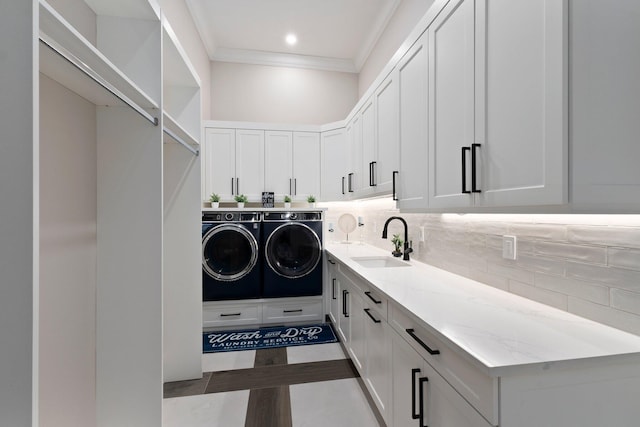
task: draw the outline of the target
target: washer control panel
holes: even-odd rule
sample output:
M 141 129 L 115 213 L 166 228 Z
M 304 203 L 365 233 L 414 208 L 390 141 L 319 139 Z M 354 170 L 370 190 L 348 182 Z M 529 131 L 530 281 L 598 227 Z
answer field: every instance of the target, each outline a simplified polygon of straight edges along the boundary
M 262 217 L 260 212 L 202 212 L 202 222 L 261 222 Z
M 322 212 L 317 211 L 313 212 L 301 211 L 297 211 L 293 212 L 264 212 L 264 221 L 322 221 Z

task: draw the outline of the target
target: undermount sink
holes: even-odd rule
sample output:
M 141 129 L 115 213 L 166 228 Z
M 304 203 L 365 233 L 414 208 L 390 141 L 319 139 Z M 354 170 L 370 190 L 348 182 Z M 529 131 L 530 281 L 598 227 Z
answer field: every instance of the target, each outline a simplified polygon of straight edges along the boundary
M 401 260 L 388 256 L 366 256 L 362 257 L 352 257 L 351 259 L 362 266 L 368 268 L 378 268 L 401 267 L 406 267 L 410 266 L 410 264 Z

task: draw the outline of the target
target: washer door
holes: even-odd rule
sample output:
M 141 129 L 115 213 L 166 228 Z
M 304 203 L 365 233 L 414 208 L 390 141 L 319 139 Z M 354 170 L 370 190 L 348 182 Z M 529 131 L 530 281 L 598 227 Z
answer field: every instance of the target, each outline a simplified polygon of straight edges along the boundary
M 203 237 L 202 263 L 203 269 L 210 277 L 222 281 L 234 281 L 243 277 L 255 267 L 258 259 L 258 245 L 254 236 L 245 228 L 236 224 L 223 224 L 209 230 Z
M 321 259 L 322 253 L 321 243 L 316 233 L 305 224 L 292 222 L 281 225 L 274 230 L 269 236 L 266 243 L 265 250 L 266 259 L 269 266 L 274 272 L 286 278 L 293 279 L 302 277 L 310 273 L 317 266 Z

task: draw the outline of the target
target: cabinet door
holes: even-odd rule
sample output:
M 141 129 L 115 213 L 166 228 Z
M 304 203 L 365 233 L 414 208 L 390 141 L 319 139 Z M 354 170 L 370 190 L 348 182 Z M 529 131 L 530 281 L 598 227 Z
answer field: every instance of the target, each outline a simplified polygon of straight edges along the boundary
M 356 197 L 356 193 L 361 189 L 362 179 L 362 119 L 360 114 L 357 114 L 352 120 L 348 126 L 347 131 L 349 147 L 349 168 L 347 176 L 347 191 L 349 197 Z
M 382 83 L 375 93 L 376 116 L 375 120 L 376 132 L 376 163 L 372 166 L 373 176 L 373 180 L 376 185 L 376 193 L 390 193 L 392 190 L 393 172 L 399 170 L 400 141 L 399 122 L 399 97 L 397 72 L 395 69 Z
M 360 170 L 361 175 L 360 186 L 357 196 L 367 196 L 375 191 L 372 163 L 377 160 L 377 152 L 376 154 L 377 141 L 375 131 L 376 130 L 375 121 L 376 117 L 375 112 L 375 106 L 372 97 L 364 106 L 361 111 L 360 118 L 361 116 L 362 152 Z
M 387 424 L 390 424 L 391 410 L 391 398 L 392 394 L 391 385 L 391 337 L 393 332 L 384 318 L 372 307 L 365 303 L 365 308 L 369 310 L 364 317 L 364 332 L 366 348 L 365 352 L 366 356 L 365 370 L 364 380 L 376 405 Z
M 567 8 L 566 1 L 554 0 L 531 1 L 476 0 L 476 121 L 475 143 L 480 143 L 477 161 L 481 168 L 478 172 L 480 192 L 476 203 L 488 206 L 510 206 L 563 204 L 568 202 L 567 113 Z
M 265 176 L 264 191 L 274 192 L 274 196 L 277 201 L 283 200 L 284 196 L 293 194 L 293 173 L 292 169 L 293 145 L 293 136 L 292 132 L 280 131 L 265 131 Z
M 357 287 L 350 281 L 346 279 L 345 285 L 348 292 L 348 298 L 347 302 L 348 308 L 350 327 L 350 340 L 348 345 L 348 349 L 353 362 L 362 376 L 365 372 L 365 351 L 366 347 L 365 334 L 365 321 L 364 302 Z
M 475 15 L 474 0 L 455 0 L 448 3 L 431 25 L 427 32 L 429 40 L 429 104 L 429 208 L 456 207 L 467 207 L 473 205 L 473 198 L 471 177 L 472 147 L 474 141 L 474 89 Z
M 319 133 L 313 132 L 293 132 L 293 171 L 292 198 L 295 200 L 305 201 L 309 195 L 314 195 L 317 200 L 320 196 L 320 137 Z
M 342 341 L 343 341 L 346 348 L 349 349 L 351 338 L 351 312 L 349 304 L 352 294 L 351 290 L 347 285 L 348 280 L 343 275 L 339 274 L 337 276 L 337 282 L 336 286 L 339 291 L 338 295 L 340 308 L 339 309 L 340 316 L 338 332 Z
M 328 268 L 328 277 L 326 293 L 328 300 L 328 311 L 331 321 L 338 330 L 341 318 L 341 304 L 340 283 L 336 273 L 336 266 L 329 261 Z
M 236 175 L 235 160 L 236 155 L 235 148 L 236 131 L 232 129 L 207 128 L 205 132 L 204 161 L 203 167 L 205 178 L 205 184 L 204 197 L 207 201 L 212 193 L 216 193 L 220 195 L 223 200 L 232 200 L 235 193 L 235 179 Z
M 401 60 L 398 66 L 398 74 L 400 105 L 400 163 L 399 172 L 396 179 L 396 187 L 399 209 L 425 208 L 428 204 L 428 198 L 427 175 L 428 165 L 427 102 L 428 73 L 427 68 L 428 61 L 426 40 L 423 35 L 412 47 Z
M 416 351 L 408 344 L 393 330 L 391 334 L 392 348 L 392 384 L 393 406 L 392 414 L 393 418 L 392 426 L 399 427 L 421 427 L 419 421 L 419 409 L 418 392 L 419 378 L 424 376 L 424 366 L 426 363 Z
M 348 147 L 346 143 L 346 137 L 345 128 L 323 132 L 321 136 L 321 189 L 320 187 L 321 200 L 326 201 L 331 201 L 342 200 L 345 196 L 346 189 L 345 174 L 347 167 L 348 151 Z
M 262 193 L 264 186 L 264 131 L 246 130 L 237 129 L 236 132 L 236 191 L 248 197 L 250 201 L 261 201 Z

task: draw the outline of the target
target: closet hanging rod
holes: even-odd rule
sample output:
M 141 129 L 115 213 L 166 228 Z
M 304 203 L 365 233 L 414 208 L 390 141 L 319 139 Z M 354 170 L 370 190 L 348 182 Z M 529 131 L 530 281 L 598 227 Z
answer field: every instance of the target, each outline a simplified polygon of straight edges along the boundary
M 191 152 L 196 156 L 199 156 L 199 150 L 194 148 L 179 137 L 177 135 L 166 128 L 163 129 L 163 132 L 169 136 L 184 147 Z
M 84 63 L 63 47 L 41 32 L 39 37 L 41 42 L 50 49 L 68 62 L 86 75 L 106 90 L 126 104 L 136 112 L 157 127 L 159 123 L 158 118 L 154 117 L 112 85 L 101 77 L 98 73 Z

